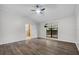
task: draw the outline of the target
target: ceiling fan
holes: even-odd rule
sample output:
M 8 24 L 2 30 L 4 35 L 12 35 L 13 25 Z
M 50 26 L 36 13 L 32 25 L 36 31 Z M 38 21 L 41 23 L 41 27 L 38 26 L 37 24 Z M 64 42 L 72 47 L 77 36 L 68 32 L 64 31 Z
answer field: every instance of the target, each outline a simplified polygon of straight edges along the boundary
M 37 13 L 38 14 L 43 14 L 43 13 L 45 10 L 45 8 L 42 8 L 42 6 L 38 4 L 39 5 L 35 5 L 34 7 L 35 9 L 30 10 L 33 11 Z

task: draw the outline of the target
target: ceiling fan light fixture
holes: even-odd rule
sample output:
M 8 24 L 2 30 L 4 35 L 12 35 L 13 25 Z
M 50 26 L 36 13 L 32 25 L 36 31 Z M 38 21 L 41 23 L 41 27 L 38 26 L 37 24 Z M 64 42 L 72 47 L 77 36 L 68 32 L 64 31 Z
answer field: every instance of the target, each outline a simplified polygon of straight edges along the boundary
M 40 14 L 41 10 L 39 9 L 37 9 L 36 12 L 38 14 Z
M 34 7 L 35 9 L 30 10 L 33 11 L 37 14 L 43 14 L 44 10 L 45 12 L 45 7 L 44 9 L 41 5 L 35 5 Z

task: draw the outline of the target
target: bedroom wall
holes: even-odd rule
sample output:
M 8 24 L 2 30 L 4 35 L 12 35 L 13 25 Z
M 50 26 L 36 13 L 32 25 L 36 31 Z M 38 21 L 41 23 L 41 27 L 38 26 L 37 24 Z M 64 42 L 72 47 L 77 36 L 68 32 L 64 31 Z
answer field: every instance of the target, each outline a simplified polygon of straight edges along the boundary
M 28 23 L 32 24 L 32 38 L 36 38 L 37 36 L 37 28 L 35 27 L 37 27 L 35 22 L 30 20 L 30 19 L 27 15 L 26 17 L 22 16 L 21 15 L 16 13 L 14 10 L 15 9 L 8 8 L 4 6 L 1 6 L 0 4 L 0 13 L 1 11 L 0 16 L 0 44 L 2 44 L 14 42 L 18 41 L 25 40 L 25 24 L 30 24 Z
M 22 40 L 25 40 L 25 24 L 31 23 L 32 25 L 32 38 L 40 37 L 44 37 L 45 39 L 46 35 L 45 37 L 46 32 L 45 34 L 45 28 L 43 27 L 45 23 L 58 23 L 58 40 L 63 41 L 71 42 L 75 42 L 76 40 L 76 23 L 74 15 L 68 16 L 69 17 L 64 17 L 60 19 L 52 20 L 52 19 L 49 21 L 42 22 L 39 24 L 35 23 L 37 22 L 32 21 L 32 19 L 27 16 L 23 16 L 14 11 L 14 7 L 13 9 L 8 7 L 8 8 L 1 5 L 0 6 L 0 44 L 11 43 L 9 42 L 14 42 Z
M 76 43 L 78 50 L 79 48 L 79 5 L 76 5 L 76 14 L 75 12 L 76 18 L 76 24 L 77 30 L 76 28 L 77 38 Z
M 45 39 L 46 35 L 45 37 L 46 34 L 44 26 L 45 23 L 54 23 L 54 24 L 58 23 L 58 40 L 62 41 L 71 42 L 76 42 L 76 23 L 75 18 L 72 14 L 72 16 L 61 18 L 62 19 L 51 20 L 40 23 L 40 32 L 39 37 L 44 37 Z

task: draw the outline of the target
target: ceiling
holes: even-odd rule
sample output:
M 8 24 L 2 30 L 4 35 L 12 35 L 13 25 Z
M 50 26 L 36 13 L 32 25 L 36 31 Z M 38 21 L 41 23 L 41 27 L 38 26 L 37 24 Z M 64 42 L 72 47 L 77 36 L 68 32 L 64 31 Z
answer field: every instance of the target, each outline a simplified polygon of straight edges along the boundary
M 35 9 L 33 8 L 34 4 L 18 4 L 20 5 L 16 4 L 14 5 L 2 5 L 4 6 L 6 11 L 10 10 L 9 11 L 9 12 L 12 11 L 10 12 L 16 13 L 21 16 L 29 17 L 30 19 L 36 21 L 36 22 L 40 22 L 48 20 L 53 20 L 65 17 L 69 16 L 74 14 L 75 10 L 75 5 L 73 4 L 42 4 L 42 7 L 46 8 L 45 12 L 43 13 L 45 14 L 37 14 L 31 11 L 31 9 Z

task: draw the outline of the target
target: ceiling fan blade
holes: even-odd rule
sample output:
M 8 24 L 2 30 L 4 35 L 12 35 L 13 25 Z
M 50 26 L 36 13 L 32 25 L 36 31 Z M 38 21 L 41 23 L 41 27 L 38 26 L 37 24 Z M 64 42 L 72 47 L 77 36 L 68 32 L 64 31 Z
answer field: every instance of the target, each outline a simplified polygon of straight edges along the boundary
M 39 5 L 36 5 L 37 8 L 39 8 Z
M 36 10 L 32 10 L 30 11 L 34 11 Z
M 41 11 L 40 14 L 43 14 Z
M 38 4 L 37 3 L 36 8 L 40 8 L 41 6 Z
M 42 9 L 40 10 L 43 11 L 46 9 L 44 8 Z

